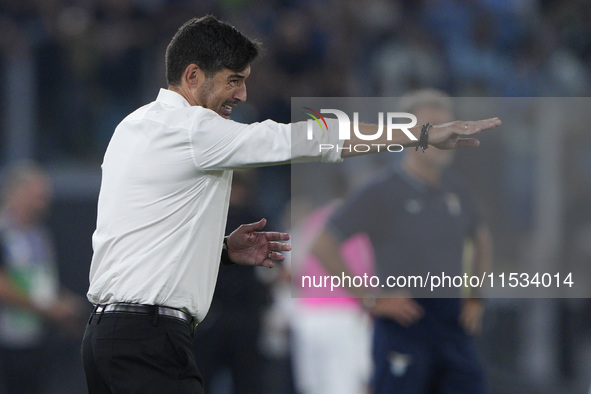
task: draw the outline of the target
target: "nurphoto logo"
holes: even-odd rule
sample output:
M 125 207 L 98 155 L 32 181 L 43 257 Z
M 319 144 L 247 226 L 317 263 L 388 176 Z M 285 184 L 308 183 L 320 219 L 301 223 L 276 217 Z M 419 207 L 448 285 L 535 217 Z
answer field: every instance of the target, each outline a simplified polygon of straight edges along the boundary
M 338 130 L 339 140 L 351 140 L 351 128 L 356 137 L 360 140 L 367 141 L 375 141 L 381 138 L 385 129 L 387 140 L 391 142 L 394 130 L 401 131 L 412 141 L 417 141 L 417 138 L 408 130 L 417 125 L 417 120 L 416 116 L 410 113 L 402 112 L 387 112 L 385 116 L 383 111 L 378 113 L 377 130 L 372 134 L 364 134 L 359 131 L 359 112 L 353 112 L 353 122 L 351 122 L 349 116 L 343 111 L 336 109 L 320 109 L 320 112 L 308 107 L 302 107 L 308 111 L 304 113 L 310 117 L 307 121 L 307 136 L 308 140 L 312 140 L 314 123 L 318 125 L 323 132 L 329 132 L 329 128 L 325 118 L 321 114 L 331 114 L 335 116 L 338 121 Z M 386 150 L 390 152 L 402 152 L 403 146 L 399 144 L 369 143 L 359 143 L 350 145 L 346 147 L 330 144 L 320 144 L 319 151 L 334 150 L 340 151 L 345 150 L 352 151 L 361 153 L 370 151 L 372 147 L 377 147 L 378 152 L 382 150 Z M 404 118 L 409 121 L 405 123 L 394 123 Z

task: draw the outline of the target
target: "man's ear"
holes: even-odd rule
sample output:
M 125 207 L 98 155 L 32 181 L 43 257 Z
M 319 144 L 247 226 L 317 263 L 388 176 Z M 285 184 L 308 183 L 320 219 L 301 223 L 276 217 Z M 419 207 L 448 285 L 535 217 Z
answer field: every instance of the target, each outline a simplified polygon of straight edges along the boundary
M 203 72 L 197 64 L 193 63 L 188 65 L 185 70 L 183 76 L 183 80 L 187 85 L 189 87 L 195 87 L 199 85 L 203 80 L 205 76 Z

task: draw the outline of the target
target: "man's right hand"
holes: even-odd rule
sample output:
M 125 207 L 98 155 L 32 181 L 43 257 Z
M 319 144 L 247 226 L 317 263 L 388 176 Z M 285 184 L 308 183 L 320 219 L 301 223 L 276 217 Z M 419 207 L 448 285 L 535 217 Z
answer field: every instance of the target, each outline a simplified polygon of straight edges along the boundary
M 421 305 L 419 305 L 413 298 L 399 297 L 392 297 L 390 298 L 380 298 L 376 299 L 375 307 L 371 308 L 371 312 L 376 316 L 393 319 L 404 327 L 408 327 L 419 321 L 424 315 L 424 311 Z
M 496 117 L 477 121 L 455 121 L 439 125 L 434 125 L 429 131 L 429 144 L 439 149 L 452 149 L 460 147 L 478 147 L 480 143 L 476 138 L 468 137 L 477 134 L 485 130 L 496 128 L 502 124 L 499 118 Z
M 480 143 L 477 138 L 471 137 L 481 132 L 498 127 L 503 123 L 499 118 L 495 117 L 487 119 L 475 121 L 455 121 L 443 124 L 433 125 L 428 132 L 429 136 L 428 143 L 436 148 L 446 150 L 464 147 L 478 147 Z M 343 146 L 341 154 L 342 158 L 367 154 L 388 151 L 382 148 L 385 145 L 397 144 L 406 147 L 415 147 L 419 141 L 422 126 L 418 125 L 410 129 L 412 133 L 418 140 L 412 140 L 402 133 L 382 133 L 380 137 L 374 141 L 370 149 L 357 150 L 353 147 L 359 144 L 366 145 L 367 141 L 359 137 L 358 133 L 365 135 L 370 135 L 376 132 L 377 125 L 361 124 L 357 126 L 360 130 L 351 132 L 350 139 L 345 140 Z

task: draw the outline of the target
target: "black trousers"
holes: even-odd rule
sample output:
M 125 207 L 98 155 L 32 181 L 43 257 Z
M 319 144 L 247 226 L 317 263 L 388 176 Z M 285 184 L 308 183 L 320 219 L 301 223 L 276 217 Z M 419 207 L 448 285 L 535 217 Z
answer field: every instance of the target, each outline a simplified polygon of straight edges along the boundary
M 198 394 L 204 393 L 202 378 L 195 363 L 192 337 L 189 325 L 177 319 L 162 316 L 124 313 L 105 313 L 101 315 L 92 315 L 84 335 L 82 346 L 82 356 L 89 394 L 117 393 Z

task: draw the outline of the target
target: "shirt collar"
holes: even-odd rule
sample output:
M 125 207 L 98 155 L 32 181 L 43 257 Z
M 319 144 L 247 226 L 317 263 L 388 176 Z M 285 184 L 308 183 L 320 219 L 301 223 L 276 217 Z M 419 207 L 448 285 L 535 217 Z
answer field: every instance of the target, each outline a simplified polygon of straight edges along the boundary
M 174 107 L 189 107 L 191 106 L 187 100 L 183 96 L 176 92 L 168 89 L 161 88 L 157 97 L 156 101 L 170 105 Z

